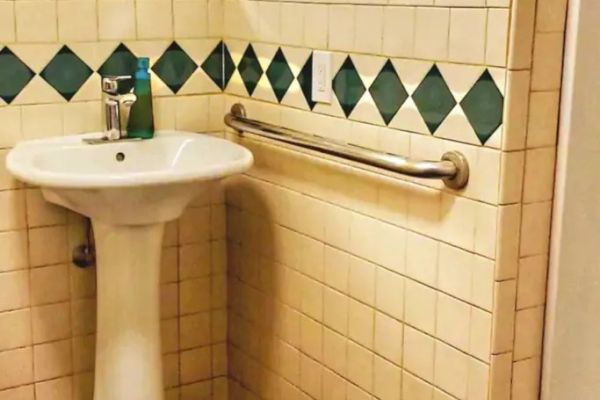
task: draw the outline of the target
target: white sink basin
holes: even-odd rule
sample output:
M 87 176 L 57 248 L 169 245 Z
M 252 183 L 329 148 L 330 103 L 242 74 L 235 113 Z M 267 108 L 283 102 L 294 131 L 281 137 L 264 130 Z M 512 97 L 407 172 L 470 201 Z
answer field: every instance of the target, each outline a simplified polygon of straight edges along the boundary
M 106 223 L 133 225 L 161 222 L 176 219 L 197 193 L 198 182 L 214 180 L 245 171 L 252 163 L 252 155 L 247 149 L 231 142 L 210 136 L 191 133 L 166 131 L 158 133 L 154 139 L 142 141 L 121 141 L 92 145 L 84 143 L 82 139 L 100 137 L 100 133 L 95 133 L 23 142 L 16 146 L 7 156 L 7 167 L 11 173 L 21 180 L 41 187 L 47 200 Z
M 97 280 L 97 334 L 94 400 L 163 400 L 162 367 L 160 343 L 159 282 L 162 238 L 165 222 L 179 217 L 185 208 L 201 189 L 200 182 L 214 180 L 245 171 L 252 165 L 253 157 L 248 150 L 234 143 L 204 135 L 181 132 L 160 132 L 154 139 L 143 141 L 120 141 L 93 145 L 85 143 L 82 139 L 101 137 L 99 133 L 24 142 L 16 146 L 7 157 L 7 169 L 18 178 L 30 184 L 40 186 L 47 200 L 88 216 L 92 219 L 96 246 Z

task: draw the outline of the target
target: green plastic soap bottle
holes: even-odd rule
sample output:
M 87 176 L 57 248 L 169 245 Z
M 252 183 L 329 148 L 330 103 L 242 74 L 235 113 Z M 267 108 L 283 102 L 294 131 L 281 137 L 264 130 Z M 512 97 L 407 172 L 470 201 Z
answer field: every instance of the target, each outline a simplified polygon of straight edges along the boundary
M 130 111 L 129 120 L 127 128 L 128 137 L 133 138 L 151 139 L 154 135 L 153 105 L 152 104 L 151 77 L 149 71 L 149 58 L 138 58 L 137 69 L 135 73 L 134 93 L 137 98 Z

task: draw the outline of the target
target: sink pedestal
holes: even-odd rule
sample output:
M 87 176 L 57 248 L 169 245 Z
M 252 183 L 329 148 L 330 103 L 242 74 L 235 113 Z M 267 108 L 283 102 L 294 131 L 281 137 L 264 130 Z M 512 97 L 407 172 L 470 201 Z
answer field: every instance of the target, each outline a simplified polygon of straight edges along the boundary
M 97 332 L 94 400 L 163 400 L 162 364 L 160 332 L 160 272 L 162 241 L 164 229 L 164 223 L 137 226 L 113 225 L 94 220 L 93 225 L 96 244 L 97 270 Z

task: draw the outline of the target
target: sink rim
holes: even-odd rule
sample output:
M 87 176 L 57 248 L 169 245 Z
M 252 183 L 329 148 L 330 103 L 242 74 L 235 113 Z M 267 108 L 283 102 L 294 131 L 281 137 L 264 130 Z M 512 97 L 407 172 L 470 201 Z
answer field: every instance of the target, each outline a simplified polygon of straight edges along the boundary
M 154 136 L 159 138 L 170 137 L 178 137 L 209 141 L 234 147 L 239 153 L 239 157 L 193 170 L 186 170 L 164 169 L 145 172 L 111 173 L 93 175 L 82 173 L 47 171 L 34 166 L 32 160 L 37 155 L 48 149 L 48 145 L 62 146 L 67 147 L 77 145 L 82 145 L 82 139 L 99 137 L 99 132 L 88 133 L 24 141 L 17 144 L 8 154 L 6 160 L 6 166 L 9 172 L 20 180 L 29 184 L 50 188 L 75 189 L 99 189 L 158 186 L 214 180 L 243 172 L 250 168 L 253 162 L 253 155 L 248 149 L 236 143 L 220 138 L 204 134 L 185 131 L 171 130 L 157 130 Z M 126 141 L 95 145 L 88 145 L 102 147 L 122 144 L 133 145 L 143 142 Z

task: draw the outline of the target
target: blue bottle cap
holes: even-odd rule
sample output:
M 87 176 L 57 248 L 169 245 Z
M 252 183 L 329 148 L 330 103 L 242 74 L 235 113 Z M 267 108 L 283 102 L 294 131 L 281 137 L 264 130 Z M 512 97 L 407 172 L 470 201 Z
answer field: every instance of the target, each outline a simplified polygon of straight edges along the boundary
M 147 70 L 149 67 L 149 58 L 147 57 L 141 57 L 137 59 L 137 65 L 138 69 L 142 69 Z

